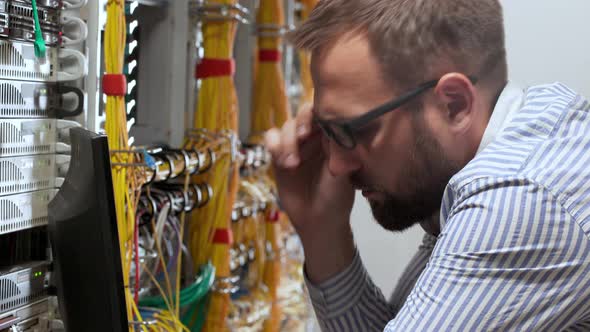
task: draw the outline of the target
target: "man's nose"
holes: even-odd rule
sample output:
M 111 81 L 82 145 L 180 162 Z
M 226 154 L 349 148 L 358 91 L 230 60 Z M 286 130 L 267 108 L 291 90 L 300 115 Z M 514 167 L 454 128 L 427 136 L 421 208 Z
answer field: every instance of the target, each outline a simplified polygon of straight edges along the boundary
M 324 145 L 327 149 L 326 153 L 328 160 L 328 168 L 331 174 L 336 177 L 345 176 L 350 176 L 361 168 L 361 164 L 356 155 L 355 150 L 351 150 L 340 147 L 336 142 L 330 141 L 329 143 Z

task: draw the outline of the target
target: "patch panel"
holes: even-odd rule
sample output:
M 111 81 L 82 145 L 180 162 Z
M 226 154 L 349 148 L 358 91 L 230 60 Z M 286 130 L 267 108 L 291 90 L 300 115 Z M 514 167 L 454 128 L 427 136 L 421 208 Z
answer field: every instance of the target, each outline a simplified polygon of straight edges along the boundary
M 23 41 L 34 42 L 35 38 L 34 29 L 34 22 L 29 18 L 13 15 L 6 13 L 0 13 L 0 37 Z M 55 46 L 61 44 L 60 26 L 51 24 L 41 23 L 42 36 L 46 44 L 51 46 Z
M 39 7 L 39 22 L 43 38 L 47 46 L 54 46 L 69 45 L 79 43 L 85 40 L 88 34 L 88 29 L 86 23 L 81 19 L 63 13 L 56 9 L 46 8 Z M 0 0 L 0 37 L 5 38 L 9 38 L 15 40 L 31 42 L 35 42 L 35 25 L 32 8 L 31 4 L 21 3 Z
M 0 35 L 1 37 L 33 42 L 36 39 L 34 35 L 35 27 L 32 5 L 28 4 L 11 1 L 0 1 L 0 20 L 1 24 Z M 60 21 L 60 13 L 57 9 L 38 7 L 38 16 L 43 38 L 48 45 L 53 46 L 59 45 L 61 41 L 60 30 L 61 32 Z
M 63 1 L 61 0 L 37 0 L 37 6 L 45 8 L 57 9 L 61 9 L 63 6 Z M 31 0 L 12 0 L 12 2 L 25 4 L 30 5 L 31 5 Z
M 33 10 L 31 5 L 24 2 L 19 2 L 2 0 L 0 3 L 0 12 L 4 12 L 9 14 L 18 16 L 22 17 L 33 18 Z M 58 10 L 51 8 L 42 7 L 38 7 L 38 14 L 40 22 L 57 25 L 59 24 L 59 19 L 60 15 Z
M 86 5 L 87 0 L 37 0 L 37 6 L 41 8 L 60 9 L 66 9 L 70 10 L 73 9 L 78 9 Z M 25 4 L 31 6 L 31 0 L 11 0 L 11 2 Z

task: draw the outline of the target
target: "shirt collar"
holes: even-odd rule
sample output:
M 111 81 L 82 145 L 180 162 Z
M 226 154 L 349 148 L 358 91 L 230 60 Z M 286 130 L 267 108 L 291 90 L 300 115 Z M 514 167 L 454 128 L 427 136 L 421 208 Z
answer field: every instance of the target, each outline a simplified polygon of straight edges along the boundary
M 505 87 L 499 97 L 492 114 L 477 151 L 478 154 L 485 149 L 510 122 L 515 113 L 521 108 L 524 100 L 524 90 L 515 83 L 509 82 Z
M 490 143 L 494 141 L 502 130 L 504 130 L 511 121 L 513 117 L 522 107 L 525 97 L 524 89 L 520 88 L 516 83 L 509 82 L 504 88 L 499 97 L 482 138 L 477 153 L 478 154 L 486 148 Z M 444 223 L 444 218 L 441 210 L 440 215 L 436 215 L 436 217 L 424 222 L 422 226 L 426 231 L 428 233 L 438 235 Z

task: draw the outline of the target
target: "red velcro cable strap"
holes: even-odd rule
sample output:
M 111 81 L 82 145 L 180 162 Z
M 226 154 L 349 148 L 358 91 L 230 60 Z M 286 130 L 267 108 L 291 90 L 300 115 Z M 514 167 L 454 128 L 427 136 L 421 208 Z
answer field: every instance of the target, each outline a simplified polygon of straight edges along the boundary
M 268 224 L 269 223 L 276 223 L 279 221 L 280 217 L 280 211 L 272 209 L 268 214 L 267 219 Z
M 235 72 L 235 61 L 232 59 L 219 59 L 203 58 L 201 62 L 197 64 L 196 69 L 195 76 L 197 79 L 201 79 L 213 77 L 217 77 L 232 76 Z
M 233 235 L 231 229 L 215 229 L 213 236 L 212 242 L 216 244 L 232 244 L 233 242 Z
M 126 96 L 127 92 L 127 81 L 125 75 L 121 74 L 104 74 L 102 80 L 102 87 L 103 93 L 109 96 Z
M 282 56 L 280 51 L 279 50 L 269 49 L 262 49 L 260 50 L 259 51 L 259 61 L 262 62 L 280 62 Z

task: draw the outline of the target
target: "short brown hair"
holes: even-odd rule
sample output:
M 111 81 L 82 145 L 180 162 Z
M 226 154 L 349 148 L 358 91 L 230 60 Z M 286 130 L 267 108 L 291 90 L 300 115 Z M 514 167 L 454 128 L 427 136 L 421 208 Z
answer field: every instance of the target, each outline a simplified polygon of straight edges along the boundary
M 442 75 L 451 70 L 474 76 L 481 75 L 478 79 L 487 81 L 494 86 L 499 86 L 507 81 L 507 69 L 502 8 L 498 0 L 320 0 L 307 21 L 289 37 L 296 47 L 310 51 L 314 54 L 330 46 L 340 38 L 349 33 L 366 34 L 373 53 L 383 68 L 384 78 L 388 82 L 408 86 L 427 80 L 436 79 L 436 75 Z

